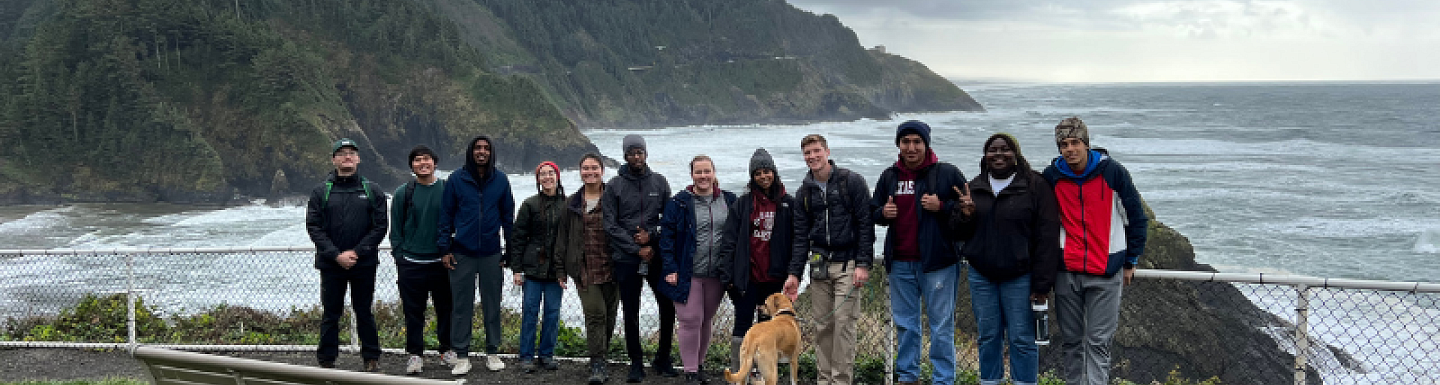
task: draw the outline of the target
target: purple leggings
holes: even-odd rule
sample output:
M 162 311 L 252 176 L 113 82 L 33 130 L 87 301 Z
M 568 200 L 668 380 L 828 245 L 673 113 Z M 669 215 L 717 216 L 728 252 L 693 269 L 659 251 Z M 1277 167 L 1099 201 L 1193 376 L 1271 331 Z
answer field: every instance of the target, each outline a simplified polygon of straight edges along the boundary
M 697 278 L 691 278 L 691 289 L 686 303 L 675 303 L 677 322 L 677 335 L 684 371 L 688 373 L 698 372 L 699 366 L 704 360 L 704 355 L 711 341 L 713 320 L 724 294 L 723 284 L 716 278 Z

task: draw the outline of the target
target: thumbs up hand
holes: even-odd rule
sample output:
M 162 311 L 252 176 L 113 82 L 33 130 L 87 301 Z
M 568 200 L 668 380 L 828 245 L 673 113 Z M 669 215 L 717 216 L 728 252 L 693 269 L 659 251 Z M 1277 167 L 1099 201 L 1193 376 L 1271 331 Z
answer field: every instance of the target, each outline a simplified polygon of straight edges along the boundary
M 882 214 L 885 219 L 895 219 L 898 215 L 898 208 L 894 201 L 894 197 L 890 196 L 887 202 L 884 206 L 882 210 Z

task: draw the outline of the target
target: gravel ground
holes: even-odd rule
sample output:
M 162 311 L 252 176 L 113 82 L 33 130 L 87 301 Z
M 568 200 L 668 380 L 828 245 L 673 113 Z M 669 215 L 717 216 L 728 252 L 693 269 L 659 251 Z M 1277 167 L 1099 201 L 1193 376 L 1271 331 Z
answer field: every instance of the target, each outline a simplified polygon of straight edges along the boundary
M 142 365 L 122 350 L 99 351 L 71 349 L 23 348 L 11 349 L 0 349 L 0 382 L 13 382 L 27 380 L 68 380 L 122 377 L 144 380 L 148 378 Z M 551 385 L 560 384 L 584 384 L 589 374 L 587 361 L 560 361 L 558 370 L 524 374 L 515 359 L 504 359 L 507 369 L 497 372 L 485 370 L 483 358 L 472 357 L 474 368 L 466 378 L 466 384 L 510 384 L 525 382 Z M 230 356 L 275 362 L 304 365 L 316 365 L 313 352 L 214 352 Z M 440 365 L 437 357 L 427 356 L 425 370 L 419 377 L 439 379 L 456 379 L 449 372 L 449 368 Z M 402 376 L 407 356 L 388 354 L 381 357 L 382 373 Z M 362 363 L 358 355 L 342 354 L 336 365 L 340 370 L 360 370 Z M 628 371 L 625 365 L 611 364 L 609 368 L 610 380 L 607 384 L 623 384 Z M 683 384 L 683 377 L 667 378 L 658 376 L 648 370 L 644 384 Z M 707 369 L 711 384 L 722 384 L 718 374 Z

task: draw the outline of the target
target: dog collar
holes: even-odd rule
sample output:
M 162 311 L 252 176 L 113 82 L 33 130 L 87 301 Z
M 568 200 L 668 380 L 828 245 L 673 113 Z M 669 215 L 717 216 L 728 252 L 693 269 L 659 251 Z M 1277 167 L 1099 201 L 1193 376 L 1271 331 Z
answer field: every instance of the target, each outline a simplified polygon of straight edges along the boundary
M 787 309 L 781 309 L 776 312 L 776 315 L 783 315 L 787 314 L 793 317 L 798 317 L 798 315 L 791 309 L 785 308 Z

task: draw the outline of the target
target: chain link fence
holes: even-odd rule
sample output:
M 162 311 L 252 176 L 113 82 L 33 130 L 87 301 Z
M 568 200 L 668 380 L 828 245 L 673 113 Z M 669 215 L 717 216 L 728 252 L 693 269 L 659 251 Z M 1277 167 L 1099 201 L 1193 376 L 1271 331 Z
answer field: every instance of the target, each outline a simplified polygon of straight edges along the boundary
M 1440 384 L 1440 285 L 1260 275 L 1141 270 L 1134 285 L 1126 287 L 1119 328 L 1111 348 L 1113 376 L 1136 384 L 1215 381 L 1226 384 Z M 252 350 L 306 350 L 318 343 L 319 282 L 310 248 L 218 249 L 0 250 L 0 347 L 141 343 Z M 886 384 L 894 355 L 894 337 L 884 270 L 878 268 L 871 281 L 852 298 L 860 304 L 856 365 L 857 383 Z M 376 316 L 383 346 L 396 352 L 404 345 L 403 318 L 398 301 L 394 266 L 387 252 L 382 254 L 376 285 Z M 956 343 L 959 383 L 975 383 L 978 366 L 966 276 L 962 271 L 959 282 Z M 557 355 L 575 357 L 586 355 L 581 307 L 574 290 L 567 290 L 562 305 L 562 330 Z M 706 367 L 727 367 L 734 311 L 726 299 L 717 315 Z M 518 351 L 520 290 L 507 281 L 504 285 L 504 352 Z M 1052 345 L 1041 348 L 1042 383 L 1060 383 L 1062 335 L 1055 334 Z M 816 318 L 825 316 L 811 310 L 807 294 L 797 302 L 807 347 L 812 346 Z M 658 319 L 647 287 L 641 325 L 653 353 Z M 617 326 L 610 351 L 613 359 L 624 360 L 623 333 Z M 813 378 L 813 351 L 802 356 L 802 378 Z M 435 346 L 433 312 L 426 332 L 430 347 Z M 342 345 L 351 344 L 350 333 L 342 333 Z

